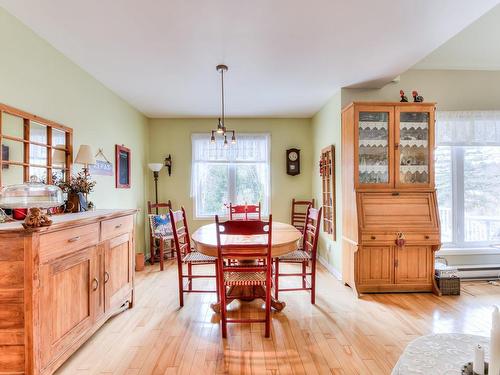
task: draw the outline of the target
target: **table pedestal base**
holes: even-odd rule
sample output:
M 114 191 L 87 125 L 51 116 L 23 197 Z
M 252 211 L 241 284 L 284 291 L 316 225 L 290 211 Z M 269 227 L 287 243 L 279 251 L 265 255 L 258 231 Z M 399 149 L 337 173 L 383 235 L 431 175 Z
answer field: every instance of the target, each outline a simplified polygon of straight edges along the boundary
M 228 289 L 226 300 L 227 304 L 231 303 L 235 299 L 248 302 L 258 298 L 265 300 L 266 293 L 264 288 L 261 286 L 233 286 Z M 285 308 L 286 304 L 284 301 L 280 301 L 271 296 L 271 307 L 275 310 L 279 312 Z M 221 309 L 220 301 L 211 305 L 212 310 L 216 313 L 220 313 Z

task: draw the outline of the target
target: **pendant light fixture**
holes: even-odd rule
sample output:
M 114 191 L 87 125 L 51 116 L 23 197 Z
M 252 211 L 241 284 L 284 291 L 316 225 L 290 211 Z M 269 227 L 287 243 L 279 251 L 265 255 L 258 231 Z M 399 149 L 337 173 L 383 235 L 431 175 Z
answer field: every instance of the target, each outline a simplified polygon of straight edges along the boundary
M 224 73 L 228 71 L 228 66 L 221 64 L 216 66 L 216 70 L 221 74 L 221 117 L 218 118 L 217 129 L 211 131 L 211 135 L 210 142 L 215 143 L 217 134 L 223 136 L 224 142 L 224 147 L 228 147 L 228 133 L 231 133 L 231 143 L 235 145 L 236 141 L 235 130 L 228 130 L 225 125 L 225 112 L 224 89 Z

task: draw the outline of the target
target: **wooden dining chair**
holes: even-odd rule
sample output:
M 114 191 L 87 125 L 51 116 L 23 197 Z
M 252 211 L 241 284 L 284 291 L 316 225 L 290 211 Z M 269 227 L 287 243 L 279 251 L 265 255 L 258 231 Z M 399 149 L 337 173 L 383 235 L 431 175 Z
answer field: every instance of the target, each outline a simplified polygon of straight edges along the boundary
M 317 250 L 320 227 L 322 208 L 316 209 L 309 206 L 306 217 L 305 226 L 302 241 L 302 248 L 274 259 L 275 264 L 274 275 L 275 298 L 278 299 L 279 292 L 284 291 L 311 290 L 311 303 L 315 305 L 316 273 Z M 290 276 L 300 277 L 302 280 L 302 288 L 279 288 L 279 277 L 292 277 Z M 302 268 L 300 273 L 280 273 L 280 262 L 287 263 L 300 264 Z M 310 281 L 309 283 L 306 276 L 310 276 Z M 310 272 L 306 269 L 310 265 Z
M 154 230 L 153 225 L 151 221 L 151 215 L 155 214 L 157 215 L 161 213 L 168 215 L 171 208 L 172 210 L 172 205 L 169 199 L 167 203 L 159 203 L 157 204 L 150 201 L 147 202 L 148 213 L 150 220 L 150 263 L 154 264 L 157 258 L 159 261 L 159 239 L 154 237 Z M 173 257 L 175 253 L 174 250 L 174 244 L 172 239 L 167 239 L 170 249 L 170 256 Z
M 175 211 L 170 210 L 170 220 L 172 228 L 177 258 L 178 272 L 179 298 L 180 307 L 184 307 L 184 293 L 216 293 L 217 297 L 217 301 L 219 301 L 218 284 L 216 268 L 216 257 L 206 255 L 191 248 L 191 243 L 187 220 L 184 207 L 181 207 L 181 210 Z M 215 278 L 216 290 L 204 290 L 206 289 L 197 290 L 193 289 L 193 279 Z M 193 267 L 202 265 L 214 265 L 214 274 L 193 274 Z M 184 273 L 184 265 L 186 265 L 187 273 Z M 187 287 L 183 282 L 187 278 Z
M 272 245 L 272 218 L 270 214 L 269 221 L 254 220 L 244 221 L 229 220 L 221 223 L 218 216 L 215 216 L 218 254 L 217 261 L 217 267 L 219 282 L 222 328 L 222 337 L 227 338 L 227 323 L 265 323 L 265 337 L 270 337 L 271 309 L 272 265 L 271 249 Z M 231 302 L 231 298 L 227 294 L 227 288 L 242 287 L 254 287 L 256 286 L 263 287 L 265 291 L 265 319 L 227 319 L 227 303 Z M 265 235 L 265 243 L 250 243 L 247 236 L 258 236 Z M 237 236 L 245 236 L 245 242 L 237 241 Z
M 302 233 L 304 229 L 304 223 L 305 225 L 307 211 L 310 206 L 314 208 L 315 203 L 315 199 L 307 200 L 297 200 L 293 197 L 292 201 L 291 220 L 290 224 L 297 228 Z
M 259 202 L 258 204 L 254 204 L 234 205 L 230 202 L 229 210 L 230 216 L 229 214 L 230 220 L 261 220 L 261 203 Z

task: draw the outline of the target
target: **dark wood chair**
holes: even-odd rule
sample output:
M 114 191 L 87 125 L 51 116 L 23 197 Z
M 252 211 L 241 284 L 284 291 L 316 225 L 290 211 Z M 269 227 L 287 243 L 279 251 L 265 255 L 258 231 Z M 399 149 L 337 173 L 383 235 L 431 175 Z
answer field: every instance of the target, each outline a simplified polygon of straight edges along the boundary
M 252 205 L 254 204 L 234 205 L 230 202 L 229 211 L 229 216 L 230 220 L 261 220 L 261 203 L 259 202 L 258 204 Z
M 302 233 L 304 229 L 304 223 L 305 225 L 307 211 L 310 205 L 314 209 L 315 202 L 314 198 L 310 200 L 297 200 L 292 198 L 291 225 L 295 226 Z
M 275 259 L 274 281 L 275 293 L 275 298 L 278 299 L 279 292 L 284 291 L 311 290 L 311 303 L 315 304 L 316 275 L 317 249 L 320 227 L 322 208 L 316 209 L 309 206 L 307 213 L 304 231 L 302 241 L 302 249 L 298 249 L 292 252 L 279 257 Z M 300 277 L 302 280 L 302 288 L 279 288 L 279 277 L 292 277 L 290 276 Z M 280 262 L 287 263 L 300 264 L 302 268 L 300 273 L 280 273 Z M 309 264 L 310 266 L 310 272 L 306 271 Z M 307 276 L 310 276 L 310 283 L 308 283 Z
M 178 271 L 179 301 L 180 307 L 184 307 L 184 293 L 216 293 L 217 297 L 217 301 L 219 301 L 218 282 L 216 268 L 216 257 L 208 256 L 192 249 L 185 209 L 182 206 L 180 211 L 174 211 L 170 210 L 170 219 L 174 240 L 177 259 Z M 215 278 L 216 290 L 193 289 L 193 280 L 202 278 Z M 214 274 L 193 274 L 193 267 L 201 265 L 214 265 Z M 184 265 L 187 266 L 187 273 L 184 273 Z M 187 287 L 183 282 L 187 278 Z
M 153 266 L 156 260 L 160 260 L 160 247 L 159 245 L 161 240 L 157 238 L 155 240 L 152 226 L 150 220 L 150 262 Z M 148 216 L 154 214 L 164 214 L 168 216 L 170 212 L 168 211 L 172 209 L 172 205 L 170 200 L 166 203 L 160 203 L 156 204 L 149 201 L 147 202 Z M 175 253 L 174 252 L 174 246 L 173 239 L 168 239 L 170 247 L 170 256 L 173 257 Z
M 222 337 L 227 338 L 227 323 L 265 323 L 265 338 L 270 336 L 271 318 L 272 259 L 271 255 L 272 241 L 272 218 L 270 214 L 269 221 L 252 220 L 244 221 L 231 220 L 221 223 L 218 216 L 215 217 L 216 225 L 218 255 L 217 262 L 217 267 L 219 282 L 222 328 Z M 227 305 L 230 301 L 227 288 L 235 287 L 246 287 L 253 288 L 262 286 L 265 290 L 265 319 L 227 319 Z M 231 241 L 231 237 L 220 238 L 223 236 L 248 236 L 263 235 L 267 236 L 265 245 L 256 243 L 243 243 L 236 241 Z

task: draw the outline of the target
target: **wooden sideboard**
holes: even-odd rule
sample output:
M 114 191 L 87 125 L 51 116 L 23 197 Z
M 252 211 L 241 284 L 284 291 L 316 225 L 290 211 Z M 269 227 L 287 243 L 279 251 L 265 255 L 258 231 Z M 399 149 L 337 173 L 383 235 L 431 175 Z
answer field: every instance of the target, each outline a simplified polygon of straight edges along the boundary
M 342 113 L 342 178 L 343 236 L 342 240 L 343 258 L 343 281 L 359 293 L 432 291 L 439 294 L 434 278 L 434 252 L 440 248 L 440 225 L 434 181 L 434 103 L 377 103 L 357 102 L 346 107 Z
M 24 231 L 20 223 L 0 223 L 0 374 L 50 375 L 94 333 L 111 316 L 134 304 L 134 248 L 135 210 L 99 210 L 90 212 L 53 216 L 53 226 Z

